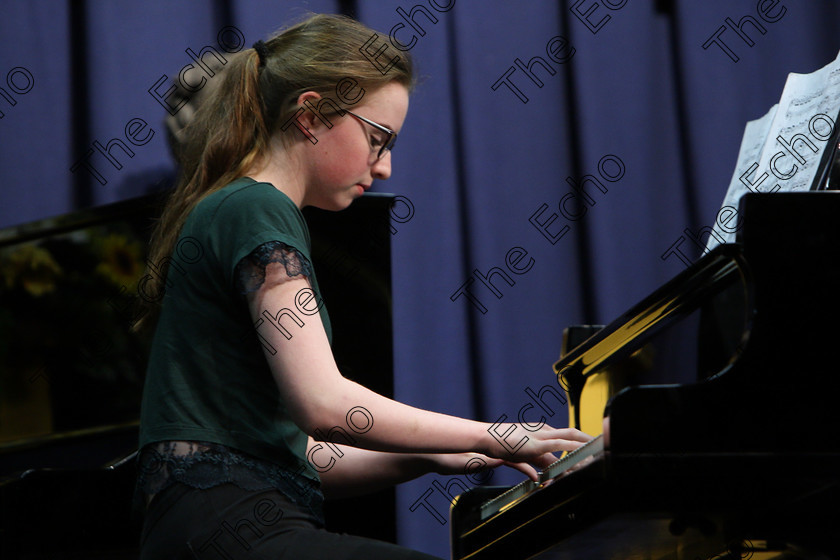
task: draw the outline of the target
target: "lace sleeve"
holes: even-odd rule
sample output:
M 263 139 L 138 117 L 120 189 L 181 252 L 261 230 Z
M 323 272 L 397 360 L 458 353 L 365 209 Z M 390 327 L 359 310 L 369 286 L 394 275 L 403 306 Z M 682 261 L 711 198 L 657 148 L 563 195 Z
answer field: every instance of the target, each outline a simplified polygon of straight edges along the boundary
M 268 279 L 274 281 L 281 281 L 285 278 L 292 278 L 302 275 L 308 278 L 312 275 L 311 264 L 297 249 L 279 241 L 270 241 L 260 245 L 237 263 L 234 273 L 237 291 L 243 295 L 258 291 Z M 280 263 L 282 267 L 268 267 L 273 263 Z M 285 275 L 281 271 L 285 268 Z

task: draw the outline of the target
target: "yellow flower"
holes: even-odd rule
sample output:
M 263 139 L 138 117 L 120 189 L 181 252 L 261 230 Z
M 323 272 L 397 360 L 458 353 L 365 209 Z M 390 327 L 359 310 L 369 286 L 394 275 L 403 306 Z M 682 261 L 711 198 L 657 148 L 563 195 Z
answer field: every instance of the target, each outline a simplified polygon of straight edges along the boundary
M 54 291 L 56 287 L 55 280 L 64 272 L 48 251 L 33 244 L 28 244 L 19 248 L 9 255 L 2 264 L 3 274 L 6 280 L 6 288 L 11 289 L 19 282 L 27 292 L 36 297 Z
M 141 248 L 139 244 L 130 241 L 123 236 L 112 234 L 102 241 L 102 260 L 96 268 L 96 272 L 104 276 L 119 286 L 124 286 L 128 291 L 132 290 L 143 270 L 143 265 L 141 261 Z

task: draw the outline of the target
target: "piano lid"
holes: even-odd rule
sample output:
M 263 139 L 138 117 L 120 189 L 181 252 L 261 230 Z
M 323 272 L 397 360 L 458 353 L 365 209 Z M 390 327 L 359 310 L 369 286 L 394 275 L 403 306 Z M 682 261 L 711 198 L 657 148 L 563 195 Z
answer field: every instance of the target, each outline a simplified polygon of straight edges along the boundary
M 697 311 L 715 301 L 726 302 L 727 308 L 735 310 L 736 320 L 734 325 L 729 325 L 729 347 L 733 349 L 714 364 L 706 364 L 704 370 L 667 378 L 647 376 L 642 382 L 666 381 L 670 383 L 695 381 L 719 374 L 736 359 L 738 353 L 748 341 L 754 309 L 750 269 L 738 245 L 728 244 L 718 247 L 605 327 L 598 331 L 555 363 L 553 368 L 559 382 L 567 391 L 573 404 L 577 402 L 585 384 L 599 372 L 622 367 L 634 359 L 644 361 L 646 370 L 655 368 L 652 362 L 662 358 L 661 349 L 655 356 L 649 343 L 666 331 L 676 329 L 681 321 L 687 323 Z M 689 326 L 689 336 L 696 336 L 697 320 Z M 692 364 L 681 358 L 678 365 L 685 371 Z

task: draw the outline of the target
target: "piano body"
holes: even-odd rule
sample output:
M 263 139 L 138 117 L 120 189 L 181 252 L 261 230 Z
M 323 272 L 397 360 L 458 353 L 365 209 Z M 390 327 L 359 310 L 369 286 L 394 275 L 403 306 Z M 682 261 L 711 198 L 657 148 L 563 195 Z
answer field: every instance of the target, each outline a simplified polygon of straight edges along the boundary
M 840 417 L 837 412 L 840 378 L 837 356 L 840 310 L 840 193 L 828 191 L 745 195 L 738 213 L 744 221 L 738 243 L 718 246 L 622 316 L 565 353 L 553 368 L 569 396 L 571 424 L 599 437 L 546 469 L 538 485 L 527 481 L 514 488 L 475 488 L 459 496 L 451 509 L 452 559 L 599 559 L 840 558 L 840 546 L 831 535 L 840 517 Z

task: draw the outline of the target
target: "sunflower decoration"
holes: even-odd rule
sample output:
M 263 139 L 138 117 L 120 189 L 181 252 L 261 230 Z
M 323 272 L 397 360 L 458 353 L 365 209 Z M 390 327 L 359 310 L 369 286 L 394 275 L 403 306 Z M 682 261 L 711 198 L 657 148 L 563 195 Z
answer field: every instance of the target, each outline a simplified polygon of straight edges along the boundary
M 110 234 L 101 241 L 101 261 L 96 267 L 96 272 L 120 287 L 124 287 L 130 292 L 134 290 L 137 282 L 143 271 L 143 265 L 141 258 L 143 251 L 141 245 L 131 241 L 124 236 L 115 234 Z
M 10 290 L 19 285 L 23 287 L 25 291 L 35 297 L 40 297 L 56 290 L 56 281 L 64 274 L 62 268 L 54 259 L 50 252 L 33 244 L 27 244 L 20 247 L 0 260 L 0 269 L 5 280 L 6 288 Z

